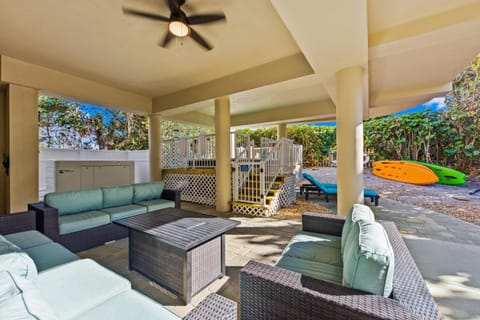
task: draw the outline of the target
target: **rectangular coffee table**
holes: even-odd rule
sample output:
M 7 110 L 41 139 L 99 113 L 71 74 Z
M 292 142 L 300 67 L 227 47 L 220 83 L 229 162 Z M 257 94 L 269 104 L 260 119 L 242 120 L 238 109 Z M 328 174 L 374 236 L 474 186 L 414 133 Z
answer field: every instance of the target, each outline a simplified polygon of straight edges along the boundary
M 201 214 L 195 212 L 172 208 L 168 208 L 114 221 L 115 223 L 129 228 L 129 268 L 138 272 L 162 286 L 182 297 L 184 301 L 188 304 L 193 296 L 215 280 L 225 275 L 225 233 L 241 223 L 234 220 Z

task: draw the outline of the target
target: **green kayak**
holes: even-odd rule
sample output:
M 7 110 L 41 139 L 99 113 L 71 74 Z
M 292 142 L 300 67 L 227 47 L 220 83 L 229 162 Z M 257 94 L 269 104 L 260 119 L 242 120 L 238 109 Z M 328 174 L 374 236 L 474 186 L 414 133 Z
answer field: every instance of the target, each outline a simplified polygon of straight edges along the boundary
M 453 169 L 438 165 L 422 162 L 410 160 L 403 160 L 407 162 L 410 162 L 422 165 L 430 169 L 437 175 L 439 179 L 438 183 L 446 185 L 464 185 L 466 182 L 466 175 L 459 171 Z

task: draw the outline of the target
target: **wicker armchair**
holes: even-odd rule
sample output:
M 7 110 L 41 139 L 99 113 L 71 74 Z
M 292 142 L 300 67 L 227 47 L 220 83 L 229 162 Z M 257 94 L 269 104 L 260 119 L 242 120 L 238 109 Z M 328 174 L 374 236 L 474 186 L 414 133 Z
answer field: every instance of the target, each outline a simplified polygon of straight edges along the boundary
M 343 319 L 440 319 L 441 315 L 415 263 L 393 222 L 381 222 L 386 230 L 395 254 L 395 269 L 392 294 L 390 298 L 385 298 L 313 278 L 281 268 L 251 261 L 240 271 L 240 307 L 241 319 Z M 302 220 L 304 231 L 336 235 L 341 236 L 344 219 L 340 217 L 315 213 L 304 213 Z

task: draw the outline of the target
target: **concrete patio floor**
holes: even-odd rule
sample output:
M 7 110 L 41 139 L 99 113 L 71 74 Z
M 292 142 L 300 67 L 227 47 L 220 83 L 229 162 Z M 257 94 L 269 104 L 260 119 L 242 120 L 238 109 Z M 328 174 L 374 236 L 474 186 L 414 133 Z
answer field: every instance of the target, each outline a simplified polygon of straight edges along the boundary
M 480 319 L 480 238 L 480 227 L 425 209 L 406 205 L 387 199 L 380 199 L 380 206 L 372 207 L 377 219 L 390 220 L 395 222 L 403 236 L 442 313 L 446 319 Z M 284 248 L 294 233 L 301 229 L 301 217 L 289 218 L 259 218 L 245 217 L 229 213 L 220 215 L 241 221 L 241 225 L 226 234 L 226 277 L 216 281 L 194 297 L 191 304 L 186 306 L 175 296 L 137 273 L 128 270 L 128 240 L 124 239 L 111 244 L 91 249 L 80 253 L 80 257 L 91 258 L 129 279 L 132 283 L 133 287 L 161 303 L 177 314 L 183 316 L 211 292 L 215 292 L 239 302 L 239 270 L 251 259 L 270 264 L 275 263 Z M 183 209 L 218 215 L 212 207 L 182 203 Z M 311 200 L 336 211 L 336 201 L 326 203 L 318 197 L 312 196 Z

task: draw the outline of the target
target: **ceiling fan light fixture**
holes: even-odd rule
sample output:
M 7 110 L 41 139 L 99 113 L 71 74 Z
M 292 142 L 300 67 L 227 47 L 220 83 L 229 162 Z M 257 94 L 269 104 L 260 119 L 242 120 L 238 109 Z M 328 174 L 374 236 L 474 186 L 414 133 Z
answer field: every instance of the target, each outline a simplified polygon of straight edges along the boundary
M 168 27 L 170 32 L 174 35 L 178 37 L 185 37 L 189 35 L 190 31 L 190 29 L 188 25 L 181 21 L 176 20 L 169 22 L 169 23 Z

